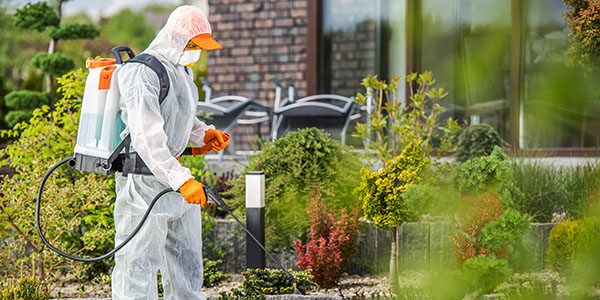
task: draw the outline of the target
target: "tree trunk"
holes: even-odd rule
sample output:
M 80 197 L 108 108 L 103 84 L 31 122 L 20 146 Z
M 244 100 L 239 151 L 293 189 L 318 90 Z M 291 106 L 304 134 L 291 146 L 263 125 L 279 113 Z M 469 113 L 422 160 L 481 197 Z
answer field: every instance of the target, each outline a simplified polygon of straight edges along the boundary
M 50 94 L 50 109 L 53 110 L 55 105 L 56 92 L 54 85 L 54 77 L 49 73 L 45 74 L 46 85 L 46 89 Z M 52 54 L 55 53 L 58 41 L 57 39 L 52 39 L 49 44 L 48 50 L 48 54 Z M 65 0 L 58 0 L 57 5 L 57 16 L 60 21 L 62 17 L 62 5 Z
M 393 227 L 392 230 L 391 249 L 390 260 L 389 281 L 392 292 L 396 292 L 398 285 L 398 243 L 399 227 Z
M 39 272 L 38 276 L 39 275 L 40 282 L 43 282 L 45 278 L 44 266 L 43 257 L 43 253 L 40 252 L 39 255 L 38 264 Z
M 53 110 L 54 108 L 56 93 L 54 86 L 54 76 L 46 72 L 45 77 L 46 85 L 46 89 L 50 94 L 50 109 Z M 55 51 L 56 45 L 58 41 L 59 40 L 53 39 L 50 42 L 48 49 L 48 54 L 53 54 Z

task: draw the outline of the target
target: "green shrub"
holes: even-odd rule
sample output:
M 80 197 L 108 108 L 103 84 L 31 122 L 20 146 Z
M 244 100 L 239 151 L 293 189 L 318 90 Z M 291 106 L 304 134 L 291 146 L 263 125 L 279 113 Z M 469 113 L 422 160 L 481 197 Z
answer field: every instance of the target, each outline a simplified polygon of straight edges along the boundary
M 457 167 L 453 173 L 452 176 L 458 190 L 464 194 L 477 194 L 486 192 L 491 189 L 497 187 L 506 179 L 509 174 L 509 169 L 507 159 L 500 148 L 496 146 L 493 151 L 489 156 L 472 158 Z
M 472 125 L 463 129 L 458 138 L 456 157 L 459 162 L 464 162 L 472 158 L 478 157 L 489 156 L 493 151 L 495 146 L 500 147 L 506 145 L 506 144 L 495 129 L 488 124 L 479 124 L 475 125 Z
M 550 233 L 548 250 L 546 260 L 550 268 L 563 274 L 568 274 L 575 261 L 579 259 L 584 259 L 590 257 L 598 257 L 598 253 L 594 253 L 593 247 L 600 237 L 600 219 L 596 218 L 586 218 L 578 220 L 562 222 L 554 226 Z M 599 263 L 595 265 L 600 265 L 600 261 L 596 260 Z
M 522 214 L 515 210 L 509 208 L 496 220 L 491 221 L 485 225 L 481 232 L 481 236 L 479 240 L 482 246 L 489 252 L 497 252 L 510 246 L 518 241 L 524 234 L 530 230 L 531 225 L 529 216 Z
M 57 76 L 61 75 L 71 70 L 75 67 L 74 59 L 68 56 L 64 55 L 58 52 L 52 54 L 44 53 L 38 53 L 31 61 L 32 65 L 46 73 L 53 74 L 51 75 Z
M 277 269 L 270 269 L 249 269 L 245 272 L 242 273 L 244 280 L 242 284 L 242 288 L 247 291 L 254 290 L 261 294 L 270 295 L 291 294 L 295 291 L 292 283 L 283 270 Z M 301 271 L 299 272 L 288 270 L 294 277 L 300 290 L 304 292 L 308 292 L 314 290 L 317 285 L 312 280 L 312 276 L 309 271 Z
M 48 32 L 49 36 L 53 39 L 63 40 L 80 39 L 94 39 L 100 35 L 100 31 L 94 26 L 90 24 L 69 24 L 59 27 L 51 27 Z
M 490 293 L 493 289 L 512 275 L 512 269 L 508 266 L 508 262 L 504 259 L 499 259 L 489 256 L 483 256 L 481 255 L 465 261 L 462 267 L 463 276 L 467 282 L 470 282 L 472 291 L 480 290 L 484 293 Z
M 0 283 L 0 300 L 43 300 L 50 299 L 50 296 L 46 289 L 37 279 L 25 277 L 18 280 L 16 284 L 14 280 L 7 279 L 3 279 Z
M 225 195 L 232 195 L 231 206 L 244 210 L 245 196 L 245 173 L 249 171 L 263 171 L 265 175 L 266 226 L 267 246 L 272 248 L 283 247 L 290 247 L 294 239 L 306 233 L 309 226 L 309 218 L 305 210 L 309 203 L 309 191 L 320 185 L 323 200 L 329 203 L 337 210 L 344 208 L 351 210 L 356 203 L 356 198 L 349 192 L 359 183 L 360 158 L 339 142 L 330 138 L 328 134 L 315 128 L 307 128 L 296 132 L 292 132 L 270 144 L 266 145 L 262 152 L 251 158 L 242 175 L 233 182 L 233 188 Z
M 244 280 L 242 284 L 241 290 L 235 288 L 228 292 L 221 292 L 217 300 L 241 299 L 265 299 L 264 295 L 271 295 L 292 294 L 294 290 L 293 284 L 282 270 L 276 269 L 250 269 L 242 273 Z M 304 292 L 309 292 L 316 288 L 316 284 L 312 280 L 309 270 L 300 272 L 297 272 L 289 270 L 297 282 L 299 289 Z
M 18 123 L 29 120 L 33 114 L 33 110 L 49 103 L 50 99 L 49 93 L 45 93 L 33 91 L 21 90 L 23 91 L 16 91 L 9 93 L 5 96 L 5 103 L 7 107 L 11 109 L 6 115 L 5 119 L 9 127 L 11 128 Z
M 222 260 L 213 261 L 207 260 L 205 257 L 203 260 L 203 265 L 204 279 L 203 286 L 207 287 L 211 287 L 216 286 L 225 281 L 230 279 L 231 275 L 222 273 L 218 270 L 217 265 L 222 263 Z

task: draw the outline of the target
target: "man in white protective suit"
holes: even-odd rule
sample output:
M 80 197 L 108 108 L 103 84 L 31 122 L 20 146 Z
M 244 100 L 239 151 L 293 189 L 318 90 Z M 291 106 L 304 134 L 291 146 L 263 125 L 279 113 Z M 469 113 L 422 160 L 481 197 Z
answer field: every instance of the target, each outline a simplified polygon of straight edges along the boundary
M 201 209 L 207 201 L 202 184 L 193 178 L 189 169 L 181 165 L 178 159 L 190 141 L 198 146 L 191 152 L 196 155 L 224 149 L 229 143 L 229 136 L 200 121 L 195 117 L 198 95 L 190 67 L 199 60 L 201 50 L 223 49 L 211 36 L 212 30 L 207 18 L 198 8 L 191 6 L 182 6 L 175 9 L 169 17 L 166 24 L 144 52 L 155 57 L 166 67 L 170 83 L 169 91 L 163 102 L 159 105 L 159 81 L 157 73 L 144 64 L 136 63 L 125 64 L 118 74 L 121 116 L 126 128 L 121 136 L 131 135 L 131 150 L 137 152 L 153 175 L 129 174 L 125 177 L 121 172 L 116 174 L 116 202 L 114 212 L 116 232 L 116 244 L 120 244 L 133 230 L 142 217 L 152 199 L 161 191 L 169 187 L 182 193 L 168 193 L 161 197 L 138 234 L 115 255 L 115 265 L 112 275 L 112 299 L 157 299 L 157 271 L 161 272 L 165 299 L 207 299 L 201 289 L 203 282 Z

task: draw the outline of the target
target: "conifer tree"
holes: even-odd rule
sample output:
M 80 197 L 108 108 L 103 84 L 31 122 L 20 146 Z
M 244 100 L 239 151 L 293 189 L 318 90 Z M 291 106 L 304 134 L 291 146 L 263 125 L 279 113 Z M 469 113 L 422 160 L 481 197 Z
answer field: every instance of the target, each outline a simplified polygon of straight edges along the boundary
M 11 127 L 20 122 L 28 119 L 36 108 L 48 103 L 53 109 L 56 92 L 54 86 L 55 78 L 73 69 L 75 65 L 73 58 L 56 51 L 59 40 L 94 39 L 101 33 L 92 24 L 70 24 L 61 26 L 62 10 L 62 5 L 69 0 L 54 0 L 52 6 L 45 2 L 28 3 L 22 8 L 15 11 L 15 27 L 27 30 L 35 30 L 39 32 L 46 30 L 50 38 L 47 52 L 38 54 L 32 59 L 31 64 L 44 73 L 45 87 L 45 92 L 37 92 L 24 90 L 11 92 L 5 97 L 6 105 L 12 110 L 5 115 L 6 122 Z

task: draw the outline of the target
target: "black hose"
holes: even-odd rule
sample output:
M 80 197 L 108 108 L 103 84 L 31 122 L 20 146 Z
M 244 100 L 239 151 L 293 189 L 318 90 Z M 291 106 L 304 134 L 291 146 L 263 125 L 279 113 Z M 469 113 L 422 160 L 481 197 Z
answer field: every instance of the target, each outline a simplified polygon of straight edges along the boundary
M 97 257 L 85 258 L 74 256 L 64 252 L 53 246 L 46 238 L 41 229 L 40 220 L 41 197 L 42 197 L 44 185 L 53 171 L 61 165 L 74 159 L 74 157 L 70 157 L 60 161 L 49 170 L 44 177 L 40 185 L 36 201 L 36 227 L 39 235 L 45 245 L 55 252 L 65 257 L 76 261 L 87 262 L 92 262 L 101 260 L 112 256 L 119 250 L 125 246 L 137 233 L 141 228 L 151 211 L 157 200 L 165 194 L 173 191 L 174 189 L 168 188 L 158 193 L 154 198 L 140 221 L 132 233 L 120 244 L 110 251 Z
M 53 246 L 46 238 L 41 229 L 40 220 L 41 197 L 43 193 L 43 189 L 47 180 L 54 170 L 65 163 L 75 159 L 74 157 L 68 157 L 55 164 L 45 175 L 40 185 L 36 201 L 36 225 L 37 231 L 43 243 L 55 252 L 62 256 L 76 261 L 87 262 L 92 262 L 97 261 L 111 257 L 115 253 L 126 245 L 138 232 L 144 224 L 152 209 L 160 197 L 169 192 L 175 192 L 170 188 L 161 191 L 154 197 L 139 223 L 131 234 L 120 244 L 110 251 L 97 257 L 85 258 L 74 256 L 64 252 Z M 291 273 L 288 272 L 282 265 L 256 238 L 241 222 L 232 212 L 215 189 L 211 187 L 204 187 L 207 198 L 218 205 L 232 216 L 235 220 L 262 249 L 284 272 L 288 278 L 292 281 L 294 289 L 294 293 L 301 294 L 305 294 L 297 287 L 297 282 Z

